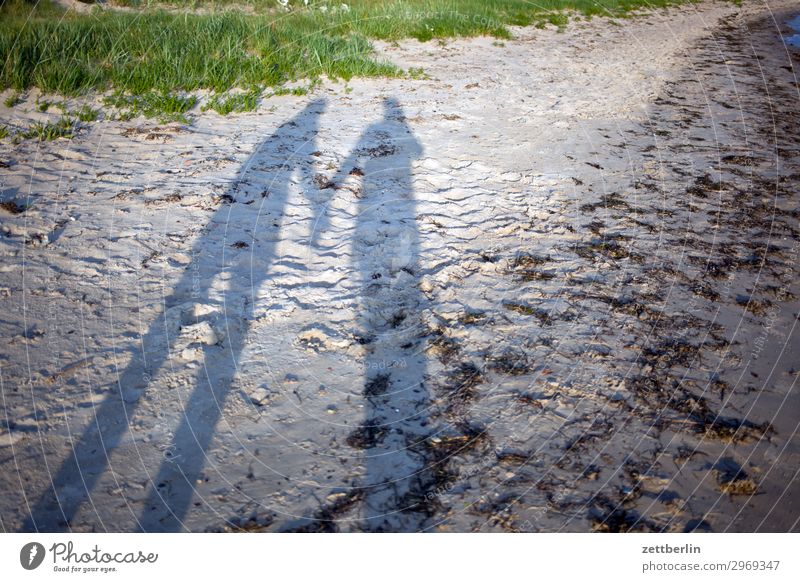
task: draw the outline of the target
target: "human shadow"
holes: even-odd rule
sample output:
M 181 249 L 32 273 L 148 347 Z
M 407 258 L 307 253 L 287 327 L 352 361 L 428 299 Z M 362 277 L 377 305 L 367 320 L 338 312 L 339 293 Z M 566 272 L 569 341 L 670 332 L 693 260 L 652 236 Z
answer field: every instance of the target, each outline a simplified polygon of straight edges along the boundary
M 190 347 L 202 362 L 187 400 L 181 402 L 180 422 L 154 479 L 138 525 L 142 531 L 181 531 L 195 492 L 195 483 L 207 462 L 207 454 L 243 350 L 258 290 L 263 285 L 276 258 L 276 248 L 292 179 L 308 183 L 313 171 L 319 117 L 325 109 L 325 101 L 317 98 L 263 141 L 241 169 L 229 194 L 221 196 L 223 202 L 192 249 L 192 261 L 163 302 L 163 312 L 143 336 L 131 361 L 117 379 L 118 395 L 105 399 L 96 409 L 94 417 L 52 479 L 50 487 L 41 495 L 23 526 L 23 531 L 57 531 L 69 528 L 80 506 L 92 501 L 92 493 L 105 471 L 112 470 L 111 455 L 131 430 L 131 422 L 142 400 L 157 397 L 149 388 L 160 371 L 173 365 L 174 352 L 180 350 L 180 329 L 197 335 Z M 236 185 L 265 177 L 261 200 L 235 201 Z M 227 268 L 237 254 L 251 253 L 250 268 Z M 59 493 L 69 489 L 71 498 L 62 500 Z M 212 285 L 221 275 L 226 279 L 223 286 Z M 147 475 L 149 469 L 143 460 L 142 468 Z M 268 165 L 266 173 L 258 167 Z
M 352 230 L 352 273 L 357 287 L 356 324 L 358 341 L 363 347 L 363 394 L 365 413 L 362 424 L 345 439 L 348 445 L 363 452 L 363 474 L 350 491 L 349 500 L 360 505 L 361 529 L 368 531 L 417 531 L 426 519 L 425 492 L 429 486 L 423 447 L 429 428 L 428 410 L 430 400 L 426 383 L 425 333 L 421 313 L 425 300 L 420 288 L 420 238 L 412 179 L 412 161 L 422 155 L 423 149 L 406 122 L 401 105 L 392 97 L 383 101 L 383 118 L 365 129 L 353 151 L 341 165 L 337 175 L 330 183 L 338 190 L 349 188 L 356 196 L 356 222 Z M 336 521 L 336 507 L 324 507 L 315 514 L 318 530 Z M 318 220 L 314 238 L 326 228 L 326 220 Z M 314 526 L 295 529 L 314 530 Z

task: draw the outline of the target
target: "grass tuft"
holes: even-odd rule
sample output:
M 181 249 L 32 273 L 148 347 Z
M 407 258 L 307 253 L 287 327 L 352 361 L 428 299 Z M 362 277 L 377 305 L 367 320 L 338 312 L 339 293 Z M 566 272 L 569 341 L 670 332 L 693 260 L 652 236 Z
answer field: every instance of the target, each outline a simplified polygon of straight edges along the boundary
M 8 96 L 4 101 L 5 106 L 11 108 L 22 102 L 20 94 L 15 92 Z
M 295 87 L 291 88 L 285 87 L 276 88 L 272 93 L 273 96 L 282 96 L 289 95 L 302 96 L 308 94 L 310 89 L 307 87 Z
M 238 113 L 257 110 L 258 101 L 260 94 L 260 90 L 252 90 L 245 93 L 222 94 L 214 95 L 203 105 L 202 110 L 206 111 L 210 109 L 215 111 L 221 115 L 228 115 L 232 113 Z
M 197 96 L 175 94 L 164 91 L 152 91 L 147 93 L 130 95 L 117 92 L 103 100 L 105 104 L 121 110 L 122 115 L 129 114 L 128 119 L 141 115 L 148 118 L 157 118 L 162 122 L 177 121 L 185 123 L 190 122 L 187 113 L 197 105 L 198 100 Z
M 84 122 L 91 122 L 95 121 L 99 118 L 100 112 L 87 105 L 83 105 L 74 112 L 79 121 Z
M 74 135 L 74 122 L 69 116 L 63 116 L 57 122 L 35 123 L 26 130 L 20 133 L 20 137 L 28 139 L 36 139 L 40 141 L 49 141 L 64 137 L 65 138 L 72 138 Z

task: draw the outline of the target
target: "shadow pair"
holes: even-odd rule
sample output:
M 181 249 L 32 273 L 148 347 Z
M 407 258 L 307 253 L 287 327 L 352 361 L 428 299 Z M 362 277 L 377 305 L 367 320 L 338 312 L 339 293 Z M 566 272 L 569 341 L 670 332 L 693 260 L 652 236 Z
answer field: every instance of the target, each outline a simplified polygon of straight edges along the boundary
M 321 186 L 314 179 L 320 120 L 326 105 L 324 100 L 314 100 L 262 142 L 242 168 L 229 193 L 192 249 L 192 261 L 163 300 L 161 314 L 141 335 L 130 363 L 116 376 L 117 390 L 96 407 L 91 422 L 72 444 L 71 452 L 51 478 L 51 486 L 37 499 L 23 528 L 27 531 L 58 531 L 69 529 L 79 509 L 93 502 L 93 494 L 102 475 L 113 468 L 112 455 L 126 437 L 137 441 L 131 424 L 143 400 L 158 398 L 158 375 L 176 364 L 173 358 L 181 327 L 196 326 L 212 311 L 223 324 L 220 341 L 202 347 L 202 362 L 188 397 L 181 401 L 182 411 L 170 443 L 160 443 L 167 452 L 156 469 L 140 458 L 141 466 L 125 466 L 123 473 L 146 475 L 150 484 L 145 505 L 137 518 L 140 531 L 186 531 L 184 523 L 194 504 L 207 503 L 195 493 L 195 485 L 205 469 L 214 471 L 208 452 L 239 365 L 261 286 L 269 285 L 292 179 L 308 191 L 316 187 L 333 196 L 346 193 L 341 184 L 352 184 L 357 206 L 356 222 L 347 232 L 351 237 L 351 271 L 359 290 L 355 311 L 358 341 L 364 347 L 364 419 L 347 440 L 364 455 L 363 475 L 357 485 L 364 530 L 416 529 L 416 521 L 398 520 L 392 516 L 408 514 L 406 501 L 421 489 L 423 465 L 413 449 L 425 437 L 429 399 L 425 384 L 424 340 L 419 316 L 424 300 L 419 290 L 420 240 L 412 182 L 412 161 L 423 153 L 406 122 L 399 102 L 387 97 L 382 119 L 364 130 L 357 145 L 330 182 Z M 263 185 L 270 198 L 257 212 L 235 200 L 238 183 L 257 180 L 261 164 L 275 169 Z M 317 203 L 311 243 L 316 246 L 320 235 L 331 230 L 326 204 Z M 233 252 L 252 252 L 251 269 L 227 268 Z M 224 272 L 226 280 L 223 292 L 211 283 Z M 249 235 L 247 250 L 237 250 L 234 243 Z M 98 529 L 116 530 L 114 525 L 100 522 Z

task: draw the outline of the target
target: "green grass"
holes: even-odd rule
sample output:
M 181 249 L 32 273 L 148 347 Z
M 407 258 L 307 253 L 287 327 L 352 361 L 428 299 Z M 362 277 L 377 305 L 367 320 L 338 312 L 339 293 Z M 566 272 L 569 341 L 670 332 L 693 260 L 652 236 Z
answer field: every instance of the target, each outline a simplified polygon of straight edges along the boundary
M 96 110 L 87 105 L 83 105 L 74 112 L 79 121 L 84 122 L 91 122 L 95 121 L 99 118 L 100 112 L 99 110 Z
M 310 89 L 307 87 L 295 87 L 291 88 L 285 87 L 281 87 L 276 89 L 271 94 L 277 96 L 291 95 L 300 96 L 308 94 Z
M 407 72 L 407 77 L 413 79 L 418 79 L 416 80 L 424 79 L 426 80 L 431 78 L 425 72 L 423 68 L 417 67 L 410 67 Z
M 0 125 L 0 139 L 4 139 L 10 135 L 10 131 L 7 126 L 3 125 Z
M 35 123 L 26 130 L 18 134 L 21 138 L 32 139 L 36 139 L 40 141 L 50 141 L 61 137 L 72 138 L 75 131 L 74 122 L 69 116 L 63 116 L 57 122 Z
M 205 111 L 211 109 L 222 115 L 227 115 L 231 113 L 237 113 L 256 110 L 257 108 L 260 91 L 254 89 L 245 93 L 223 94 L 214 95 L 203 105 L 202 110 Z
M 15 106 L 22 101 L 21 97 L 19 93 L 15 92 L 8 96 L 4 101 L 5 106 L 10 108 Z
M 129 11 L 97 9 L 87 13 L 64 12 L 48 0 L 40 0 L 34 6 L 23 0 L 0 0 L 0 88 L 21 91 L 34 87 L 48 93 L 73 96 L 112 89 L 130 96 L 184 94 L 205 88 L 220 96 L 234 88 L 281 87 L 293 81 L 326 77 L 348 80 L 353 77 L 406 75 L 397 67 L 375 57 L 370 39 L 394 41 L 411 37 L 423 41 L 465 36 L 490 35 L 502 40 L 511 37 L 508 26 L 550 23 L 562 28 L 568 21 L 563 9 L 588 17 L 598 15 L 623 16 L 638 8 L 674 5 L 688 0 L 455 0 L 350 0 L 346 11 L 337 8 L 342 1 L 311 0 L 311 9 L 301 8 L 302 2 L 291 0 L 296 9 L 280 10 L 274 0 L 184 0 L 160 1 L 115 0 L 141 9 Z M 252 98 L 220 97 L 211 108 L 234 111 L 252 106 Z M 214 9 L 230 4 L 246 5 L 251 11 Z M 153 108 L 143 103 L 130 104 L 145 115 Z M 159 10 L 166 5 L 187 7 L 188 12 Z M 207 8 L 202 12 L 188 10 L 200 6 Z M 161 101 L 166 113 L 172 105 Z M 424 79 L 418 71 L 410 76 Z
M 104 104 L 128 113 L 133 117 L 140 115 L 149 118 L 158 118 L 163 122 L 174 121 L 189 122 L 187 113 L 197 105 L 198 100 L 196 96 L 171 93 L 164 91 L 151 91 L 143 94 L 125 94 L 118 92 L 104 99 Z
M 0 88 L 10 87 L 19 90 L 35 86 L 48 93 L 78 95 L 91 90 L 117 89 L 132 94 L 142 94 L 153 90 L 164 92 L 210 89 L 222 93 L 234 87 L 280 86 L 290 81 L 327 75 L 336 78 L 343 77 L 399 74 L 399 70 L 390 64 L 378 62 L 370 56 L 371 46 L 364 37 L 342 30 L 324 31 L 324 23 L 314 18 L 277 19 L 273 16 L 250 16 L 236 12 L 202 15 L 168 13 L 164 12 L 121 13 L 105 10 L 86 15 L 69 14 L 60 19 L 39 16 L 35 10 L 30 18 L 20 8 L 0 15 Z

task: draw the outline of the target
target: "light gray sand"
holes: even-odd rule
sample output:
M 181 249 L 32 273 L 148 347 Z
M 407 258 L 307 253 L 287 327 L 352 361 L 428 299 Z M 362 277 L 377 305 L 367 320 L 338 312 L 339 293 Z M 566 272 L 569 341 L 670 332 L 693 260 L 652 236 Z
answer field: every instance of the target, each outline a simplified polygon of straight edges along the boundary
M 349 88 L 329 83 L 308 98 L 273 98 L 254 113 L 225 118 L 205 113 L 189 128 L 133 121 L 96 124 L 71 141 L 0 143 L 3 201 L 15 200 L 28 210 L 2 214 L 0 388 L 0 528 L 91 531 L 255 530 L 610 531 L 797 531 L 800 514 L 798 353 L 800 119 L 796 53 L 780 42 L 795 2 L 704 3 L 612 24 L 603 19 L 571 24 L 564 33 L 523 29 L 501 46 L 490 38 L 379 47 L 402 66 L 422 66 L 431 79 L 354 81 Z M 0 119 L 13 125 L 44 116 L 29 105 L 0 111 Z

